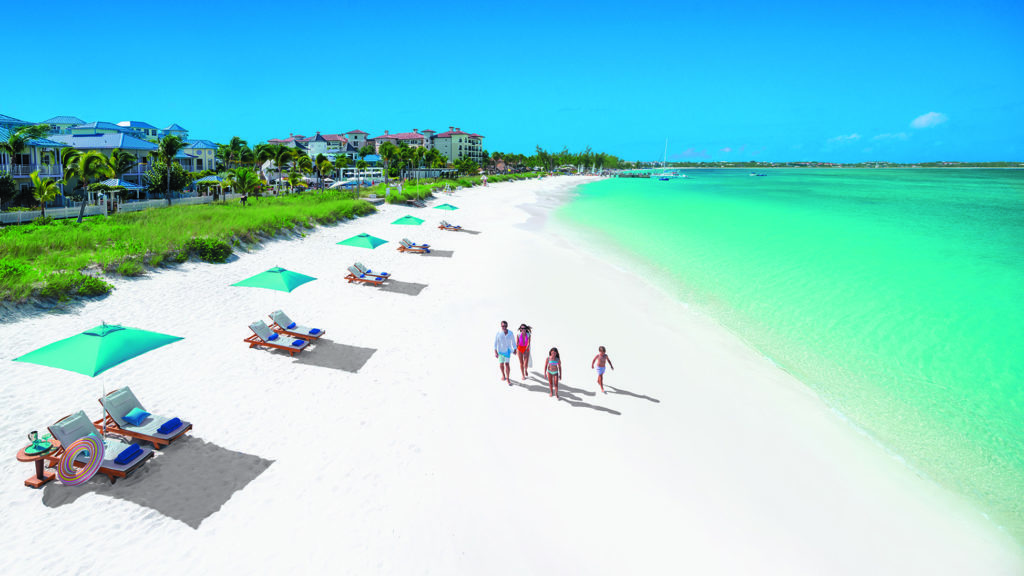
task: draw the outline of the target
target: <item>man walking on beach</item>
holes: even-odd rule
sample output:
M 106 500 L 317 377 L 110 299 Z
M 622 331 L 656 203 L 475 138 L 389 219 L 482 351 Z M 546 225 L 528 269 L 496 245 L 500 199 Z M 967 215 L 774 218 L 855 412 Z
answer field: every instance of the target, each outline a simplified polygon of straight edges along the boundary
M 499 362 L 499 366 L 502 376 L 502 380 L 507 382 L 510 387 L 512 384 L 510 377 L 510 356 L 515 353 L 515 338 L 513 333 L 508 330 L 508 325 L 506 321 L 501 321 L 501 330 L 496 334 L 494 342 L 494 348 L 495 356 Z

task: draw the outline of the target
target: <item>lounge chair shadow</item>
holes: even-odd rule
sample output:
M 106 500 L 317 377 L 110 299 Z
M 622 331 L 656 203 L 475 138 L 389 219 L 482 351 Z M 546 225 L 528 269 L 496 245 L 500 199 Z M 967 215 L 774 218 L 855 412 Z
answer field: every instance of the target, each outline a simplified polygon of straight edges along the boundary
M 577 394 L 588 394 L 588 392 L 560 384 L 559 387 L 559 396 L 561 400 L 574 407 L 583 407 L 614 415 L 621 415 L 621 412 L 602 406 L 591 404 L 582 400 Z M 536 374 L 527 381 L 517 380 L 512 380 L 512 385 L 534 392 L 542 393 L 546 396 L 550 394 L 550 390 L 546 380 L 539 377 Z M 594 395 L 592 392 L 588 395 Z
M 69 487 L 53 481 L 44 488 L 42 500 L 47 507 L 54 508 L 73 503 L 85 493 L 94 493 L 132 502 L 184 523 L 197 530 L 202 522 L 222 508 L 234 493 L 242 489 L 275 462 L 258 456 L 233 451 L 195 437 L 186 436 L 167 447 L 131 475 L 113 484 L 99 474 L 83 486 Z
M 380 285 L 380 290 L 386 292 L 390 292 L 414 296 L 419 295 L 428 285 L 419 283 L 405 282 L 394 280 L 388 280 Z
M 604 387 L 612 392 L 610 393 L 624 395 L 640 399 L 648 400 L 648 401 L 656 403 L 660 403 L 660 400 L 649 396 L 634 393 L 627 390 L 622 389 L 613 387 L 609 385 L 607 385 Z
M 470 234 L 474 235 L 478 235 L 481 234 L 481 231 L 472 230 L 466 229 L 465 228 L 461 230 L 461 232 Z
M 424 256 L 431 257 L 436 257 L 451 258 L 455 252 L 452 250 L 440 250 L 433 249 L 428 253 L 424 254 Z
M 367 362 L 378 349 L 347 345 L 331 341 L 323 341 L 318 343 L 314 350 L 298 355 L 294 359 L 294 363 L 348 372 L 357 373 Z

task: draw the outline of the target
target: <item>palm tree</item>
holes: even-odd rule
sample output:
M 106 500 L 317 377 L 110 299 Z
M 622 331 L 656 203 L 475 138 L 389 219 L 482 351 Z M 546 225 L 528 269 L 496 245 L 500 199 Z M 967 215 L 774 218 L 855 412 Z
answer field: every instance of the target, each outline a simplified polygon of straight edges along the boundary
M 346 155 L 342 154 L 335 157 L 334 163 L 334 167 L 338 172 L 339 178 L 343 178 L 343 169 L 347 167 L 350 163 L 349 159 Z
M 317 175 L 318 181 L 318 186 L 320 185 L 320 181 L 323 175 L 320 170 L 320 164 L 324 161 L 328 161 L 328 158 L 323 153 L 318 153 L 316 157 L 313 160 L 313 172 Z
M 51 179 L 41 179 L 39 176 L 39 171 L 35 170 L 30 175 L 33 188 L 32 194 L 35 199 L 41 203 L 42 217 L 45 218 L 45 203 L 53 200 L 59 192 L 57 182 Z
M 91 180 L 112 177 L 107 157 L 98 151 L 94 150 L 83 152 L 75 150 L 64 149 L 64 173 L 63 182 L 66 186 L 71 179 L 77 179 L 83 190 L 87 187 Z M 80 211 L 77 222 L 82 222 L 87 201 L 87 197 L 82 200 Z
M 305 176 L 313 172 L 314 167 L 312 159 L 306 154 L 299 153 L 293 162 L 292 169 L 298 172 L 300 176 Z
M 392 161 L 397 158 L 399 151 L 395 145 L 389 142 L 382 143 L 377 151 L 378 154 L 384 162 L 385 188 L 387 188 L 389 181 L 389 167 Z
M 320 180 L 320 189 L 323 190 L 324 181 L 323 180 L 324 175 L 333 173 L 334 165 L 330 160 L 325 157 L 318 160 L 316 167 L 315 167 Z
M 292 155 L 292 149 L 282 145 L 274 145 L 273 154 L 272 158 L 278 173 L 278 186 L 282 177 L 283 169 L 287 161 L 291 159 Z
M 258 191 L 260 184 L 260 180 L 257 174 L 252 170 L 246 167 L 237 168 L 229 172 L 224 182 L 233 188 L 235 192 L 241 193 L 245 195 L 258 195 Z
M 254 166 L 254 171 L 259 175 L 261 171 L 260 166 L 268 160 L 273 160 L 273 156 L 274 148 L 271 144 L 261 143 L 254 146 L 252 150 L 252 162 Z
M 165 136 L 160 142 L 157 153 L 160 159 L 166 163 L 166 196 L 169 207 L 171 205 L 170 184 L 171 165 L 174 159 L 181 150 L 185 147 L 185 143 L 177 135 Z
M 357 197 L 361 190 L 361 184 L 366 168 L 368 167 L 368 163 L 363 159 L 361 159 L 356 162 L 356 166 L 358 171 L 357 182 Z

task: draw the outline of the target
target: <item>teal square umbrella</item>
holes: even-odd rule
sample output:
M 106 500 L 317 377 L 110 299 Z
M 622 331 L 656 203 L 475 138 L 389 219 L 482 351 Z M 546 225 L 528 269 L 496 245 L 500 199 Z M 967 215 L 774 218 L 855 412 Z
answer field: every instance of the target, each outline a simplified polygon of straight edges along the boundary
M 433 207 L 436 209 L 446 210 L 451 211 L 459 209 L 458 207 L 447 203 Z
M 388 241 L 363 233 L 357 235 L 337 243 L 337 244 L 351 246 L 368 248 L 373 249 L 385 243 Z
M 175 336 L 112 324 L 103 324 L 74 336 L 55 342 L 16 358 L 14 360 L 62 369 L 93 377 L 130 359 L 184 338 Z M 105 398 L 105 383 L 102 390 Z
M 302 284 L 315 280 L 316 278 L 292 271 L 279 267 L 275 267 L 266 271 L 236 283 L 231 286 L 256 287 L 281 291 L 290 292 Z
M 424 221 L 423 219 L 417 218 L 410 215 L 407 215 L 392 222 L 392 224 L 405 225 L 421 225 Z

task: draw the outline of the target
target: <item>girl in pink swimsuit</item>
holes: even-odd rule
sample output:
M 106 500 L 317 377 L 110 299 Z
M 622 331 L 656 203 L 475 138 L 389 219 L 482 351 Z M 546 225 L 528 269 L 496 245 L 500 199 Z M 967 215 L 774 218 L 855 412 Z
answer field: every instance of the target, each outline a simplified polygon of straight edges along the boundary
M 524 381 L 528 379 L 529 355 L 532 336 L 532 328 L 522 323 L 519 328 L 519 333 L 517 337 L 517 349 L 522 376 Z

